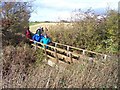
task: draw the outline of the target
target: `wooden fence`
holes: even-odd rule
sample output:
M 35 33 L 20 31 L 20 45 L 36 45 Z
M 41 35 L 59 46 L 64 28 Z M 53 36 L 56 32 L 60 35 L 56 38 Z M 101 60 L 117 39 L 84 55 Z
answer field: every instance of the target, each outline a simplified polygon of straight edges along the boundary
M 89 60 L 95 60 L 95 58 L 101 58 L 106 59 L 107 57 L 107 55 L 105 54 L 98 53 L 91 51 L 83 49 L 77 48 L 72 46 L 66 45 L 60 43 L 54 42 L 52 42 L 52 45 L 46 45 L 42 43 L 38 42 L 30 44 L 36 48 L 34 49 L 40 48 L 44 50 L 46 60 L 50 59 L 48 58 L 52 59 L 55 63 L 70 63 L 79 62 L 79 60 L 84 58 L 85 60 L 85 58 Z M 30 41 L 34 42 L 34 41 L 30 39 Z

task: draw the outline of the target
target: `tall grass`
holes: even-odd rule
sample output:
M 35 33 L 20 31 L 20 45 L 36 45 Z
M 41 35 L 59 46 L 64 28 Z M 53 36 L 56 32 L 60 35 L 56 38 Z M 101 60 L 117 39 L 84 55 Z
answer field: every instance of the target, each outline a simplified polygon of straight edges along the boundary
M 81 61 L 80 59 L 80 63 L 73 64 L 69 65 L 63 69 L 63 68 L 56 69 L 45 64 L 42 64 L 38 67 L 34 67 L 36 68 L 31 67 L 28 69 L 29 73 L 25 76 L 25 78 L 20 84 L 14 82 L 18 81 L 19 82 L 19 79 L 15 80 L 14 78 L 11 82 L 7 83 L 8 86 L 6 87 L 14 87 L 37 88 L 117 88 L 118 77 L 117 76 L 118 72 L 117 63 L 118 65 L 117 60 L 114 59 L 110 61 L 109 60 L 101 63 L 101 61 L 96 62 L 91 62 L 87 60 L 82 59 Z M 9 77 L 10 81 L 12 78 L 10 79 Z

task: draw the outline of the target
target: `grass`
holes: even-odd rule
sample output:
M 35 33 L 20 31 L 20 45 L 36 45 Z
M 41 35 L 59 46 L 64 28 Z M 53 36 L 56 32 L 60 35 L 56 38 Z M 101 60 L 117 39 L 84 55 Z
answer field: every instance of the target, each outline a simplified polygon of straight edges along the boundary
M 99 63 L 86 62 L 86 60 L 81 60 L 80 63 L 74 64 L 72 64 L 67 67 L 63 70 L 64 69 L 56 69 L 47 65 L 43 63 L 44 64 L 39 65 L 39 67 L 35 67 L 33 68 L 32 66 L 27 69 L 27 73 L 22 73 L 23 75 L 21 76 L 25 76 L 25 79 L 23 81 L 19 76 L 20 71 L 16 72 L 19 74 L 16 76 L 15 75 L 8 79 L 11 82 L 7 83 L 8 87 L 17 88 L 19 87 L 24 88 L 116 88 L 117 86 L 117 79 L 118 81 L 117 72 L 117 60 L 105 61 L 104 63 L 98 62 Z M 15 82 L 19 82 L 20 83 L 15 83 Z M 18 70 L 21 68 L 17 68 Z M 13 78 L 17 78 L 16 80 Z M 7 75 L 10 76 L 11 74 Z M 4 83 L 6 83 L 5 81 Z

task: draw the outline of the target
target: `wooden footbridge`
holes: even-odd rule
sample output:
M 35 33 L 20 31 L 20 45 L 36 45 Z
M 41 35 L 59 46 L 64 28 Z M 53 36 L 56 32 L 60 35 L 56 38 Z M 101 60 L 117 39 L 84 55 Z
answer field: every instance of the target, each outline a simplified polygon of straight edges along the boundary
M 105 54 L 98 53 L 91 51 L 79 48 L 73 47 L 74 46 L 65 45 L 60 43 L 54 42 L 52 42 L 52 45 L 47 45 L 39 42 L 35 42 L 35 44 L 33 40 L 29 39 L 29 40 L 34 43 L 30 44 L 36 48 L 34 49 L 38 49 L 39 48 L 44 50 L 45 55 L 45 59 L 48 60 L 52 60 L 52 62 L 57 63 L 67 63 L 67 64 L 79 62 L 80 59 L 94 60 L 92 61 L 98 60 L 95 58 L 99 58 L 106 59 L 108 56 Z M 47 48 L 44 47 L 48 46 L 47 47 Z

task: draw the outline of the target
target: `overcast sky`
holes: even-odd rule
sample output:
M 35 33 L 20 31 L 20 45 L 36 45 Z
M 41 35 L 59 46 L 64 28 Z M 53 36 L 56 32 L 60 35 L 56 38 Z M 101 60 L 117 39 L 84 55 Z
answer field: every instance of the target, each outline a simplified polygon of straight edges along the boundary
M 118 9 L 118 3 L 120 0 L 83 0 L 85 1 L 81 0 L 36 0 L 33 2 L 33 6 L 34 12 L 31 13 L 31 16 L 30 21 L 56 21 L 62 19 L 66 20 L 70 18 L 71 16 L 72 11 L 76 9 L 80 9 L 85 10 L 90 8 L 90 7 L 100 13 L 104 11 L 105 11 L 108 6 L 113 9 Z

